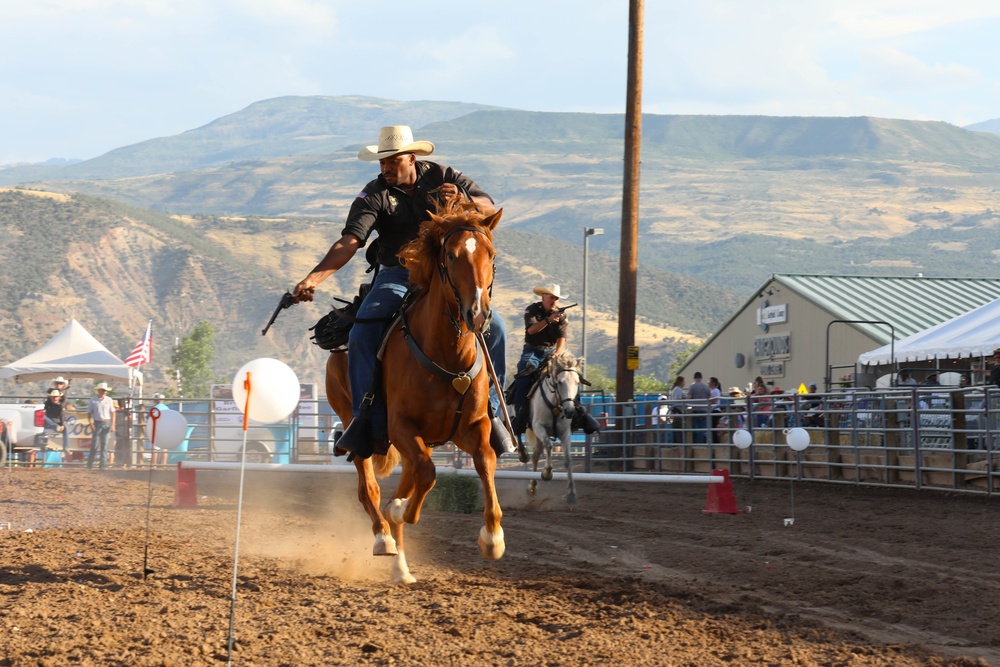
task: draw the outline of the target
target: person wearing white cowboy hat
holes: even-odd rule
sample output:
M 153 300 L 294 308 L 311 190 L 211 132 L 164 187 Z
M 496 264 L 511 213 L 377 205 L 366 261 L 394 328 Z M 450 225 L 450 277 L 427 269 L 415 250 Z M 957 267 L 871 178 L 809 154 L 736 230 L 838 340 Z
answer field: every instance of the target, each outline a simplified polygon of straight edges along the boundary
M 91 420 L 93 430 L 87 465 L 88 468 L 93 468 L 95 458 L 98 452 L 100 456 L 99 467 L 102 471 L 105 467 L 107 458 L 107 447 L 109 435 L 115 428 L 116 412 L 114 402 L 108 394 L 109 388 L 106 382 L 99 382 L 94 388 L 96 395 L 89 400 L 87 413 Z
M 357 155 L 361 161 L 379 163 L 380 174 L 364 186 L 353 202 L 340 237 L 307 276 L 297 284 L 292 292 L 293 302 L 312 301 L 318 285 L 342 268 L 368 240 L 374 231 L 378 234 L 374 263 L 379 265 L 370 290 L 358 310 L 348 341 L 349 374 L 355 419 L 338 441 L 337 448 L 351 452 L 350 458 L 365 458 L 387 447 L 387 415 L 383 398 L 378 394 L 365 415 L 361 415 L 362 399 L 372 388 L 377 351 L 388 321 L 397 311 L 409 285 L 407 270 L 400 266 L 397 256 L 402 246 L 417 237 L 421 225 L 439 205 L 457 198 L 472 203 L 485 217 L 496 212 L 493 200 L 474 180 L 449 166 L 416 158 L 432 154 L 435 148 L 432 142 L 414 140 L 412 131 L 407 125 L 381 127 L 376 144 L 364 147 Z M 506 328 L 500 315 L 494 309 L 491 325 L 486 335 L 488 351 L 500 384 L 504 383 L 506 362 Z M 490 402 L 492 426 L 491 444 L 498 455 L 513 451 L 513 442 L 498 417 L 500 389 L 491 389 Z
M 64 396 L 69 393 L 70 385 L 70 381 L 62 376 L 55 377 L 52 382 L 53 388 L 58 389 Z
M 63 392 L 55 388 L 50 388 L 47 392 L 47 397 L 44 403 L 44 413 L 43 418 L 44 428 L 56 432 L 62 433 L 62 444 L 64 452 L 68 451 L 68 437 L 69 433 L 65 427 Z
M 527 427 L 529 418 L 528 414 L 527 397 L 533 383 L 534 371 L 551 355 L 561 353 L 565 346 L 568 323 L 565 313 L 559 309 L 559 300 L 566 297 L 558 283 L 533 287 L 533 293 L 541 297 L 541 301 L 532 303 L 524 310 L 525 340 L 514 381 L 513 392 L 513 403 L 515 414 L 514 430 L 516 435 L 520 435 Z

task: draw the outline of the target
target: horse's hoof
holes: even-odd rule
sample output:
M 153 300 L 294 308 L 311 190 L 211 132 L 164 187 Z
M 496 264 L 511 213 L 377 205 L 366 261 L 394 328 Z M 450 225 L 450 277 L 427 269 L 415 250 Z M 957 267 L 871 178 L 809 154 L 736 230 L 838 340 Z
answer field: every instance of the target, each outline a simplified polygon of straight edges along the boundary
M 566 497 L 566 500 L 567 504 L 571 505 L 575 505 L 577 502 L 577 497 L 575 493 L 568 493 Z
M 527 491 L 529 495 L 535 495 L 537 490 L 537 480 L 531 480 L 528 487 Z
M 373 548 L 373 555 L 378 556 L 393 556 L 397 555 L 397 549 L 395 541 L 391 535 L 383 533 L 376 536 Z
M 392 564 L 392 583 L 397 585 L 402 584 L 408 585 L 416 582 L 416 579 L 410 573 L 404 553 L 401 550 L 396 556 Z
M 398 575 L 393 577 L 392 583 L 395 585 L 410 585 L 416 583 L 417 580 L 411 574 L 407 572 L 407 573 Z
M 484 559 L 491 560 L 496 560 L 502 557 L 505 551 L 505 543 L 503 529 L 498 527 L 497 533 L 492 535 L 488 533 L 484 525 L 480 531 L 478 543 L 481 554 Z
M 541 478 L 545 481 L 550 481 L 553 476 L 553 472 L 551 468 L 545 468 L 541 474 Z

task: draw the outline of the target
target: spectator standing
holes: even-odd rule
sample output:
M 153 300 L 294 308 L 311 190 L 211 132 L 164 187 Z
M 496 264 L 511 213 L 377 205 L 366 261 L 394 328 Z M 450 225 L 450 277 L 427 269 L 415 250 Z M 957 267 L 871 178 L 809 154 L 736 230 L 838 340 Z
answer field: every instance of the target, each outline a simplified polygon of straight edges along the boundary
M 994 364 L 990 372 L 990 383 L 1000 388 L 1000 348 L 998 348 L 993 351 Z
M 706 415 L 709 408 L 708 402 L 711 397 L 711 388 L 703 381 L 701 372 L 694 372 L 694 381 L 689 389 L 688 394 L 692 402 L 692 426 L 693 434 L 692 443 L 706 443 L 707 419 Z
M 755 384 L 753 393 L 749 399 L 751 402 L 751 410 L 754 414 L 754 426 L 758 428 L 762 428 L 767 426 L 770 419 L 772 407 L 767 388 L 764 383 Z
M 928 375 L 925 379 L 921 386 L 930 387 L 936 387 L 941 385 L 938 379 L 938 375 L 936 372 Z
M 654 422 L 656 430 L 656 442 L 662 444 L 668 443 L 670 439 L 669 434 L 670 423 L 671 421 L 670 414 L 671 410 L 667 396 L 661 394 L 658 398 L 658 403 L 653 410 Z
M 670 413 L 673 415 L 682 415 L 684 411 L 684 407 L 687 396 L 684 388 L 686 379 L 682 376 L 677 376 L 671 389 L 670 396 Z M 671 434 L 670 441 L 675 444 L 679 444 L 684 442 L 684 438 L 683 434 L 678 427 L 683 424 L 683 420 L 674 418 L 672 422 L 671 427 Z
M 897 378 L 897 386 L 904 387 L 913 387 L 918 385 L 915 379 L 911 377 L 909 370 L 903 369 L 899 371 Z
M 711 434 L 711 440 L 714 445 L 721 442 L 720 432 L 718 433 L 719 422 L 721 415 L 721 385 L 717 377 L 712 376 L 709 380 L 708 385 L 710 389 L 710 397 L 712 417 L 711 418 L 712 425 Z
M 105 382 L 100 382 L 95 387 L 96 396 L 91 398 L 88 405 L 87 414 L 91 419 L 93 432 L 87 465 L 88 468 L 93 468 L 95 453 L 100 455 L 99 469 L 103 470 L 106 464 L 108 439 L 111 431 L 115 428 L 116 416 L 114 402 L 108 394 L 109 388 Z

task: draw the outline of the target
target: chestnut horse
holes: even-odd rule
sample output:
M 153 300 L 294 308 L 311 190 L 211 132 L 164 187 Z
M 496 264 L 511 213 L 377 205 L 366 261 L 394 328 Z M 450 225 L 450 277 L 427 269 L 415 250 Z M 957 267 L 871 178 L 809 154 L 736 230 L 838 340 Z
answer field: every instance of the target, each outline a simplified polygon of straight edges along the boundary
M 491 309 L 490 301 L 495 255 L 492 233 L 502 215 L 500 211 L 486 218 L 471 204 L 452 202 L 422 225 L 419 236 L 399 253 L 419 296 L 387 335 L 382 354 L 382 383 L 388 407 L 388 433 L 391 444 L 387 456 L 376 455 L 369 459 L 354 458 L 359 477 L 358 496 L 371 520 L 375 540 L 373 555 L 393 555 L 393 583 L 413 583 L 403 549 L 403 525 L 419 521 L 422 504 L 435 483 L 436 472 L 431 457 L 432 447 L 450 441 L 471 456 L 484 488 L 484 524 L 478 538 L 480 553 L 487 559 L 501 558 L 505 549 L 500 510 L 493 479 L 497 458 L 489 442 L 491 426 L 487 411 L 489 388 L 487 351 L 479 342 Z M 333 352 L 327 362 L 326 386 L 329 403 L 348 426 L 351 414 L 346 355 Z M 383 515 L 377 478 L 387 476 L 399 459 L 402 463 L 401 477 Z

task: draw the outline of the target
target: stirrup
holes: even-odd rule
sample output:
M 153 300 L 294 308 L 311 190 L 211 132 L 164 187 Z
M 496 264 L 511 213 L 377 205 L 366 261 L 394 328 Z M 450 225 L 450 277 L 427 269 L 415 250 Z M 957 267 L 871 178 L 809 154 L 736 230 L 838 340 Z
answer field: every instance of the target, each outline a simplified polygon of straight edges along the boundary
M 513 453 L 516 449 L 506 427 L 499 418 L 494 416 L 491 421 L 490 446 L 495 451 L 497 458 L 506 453 Z

